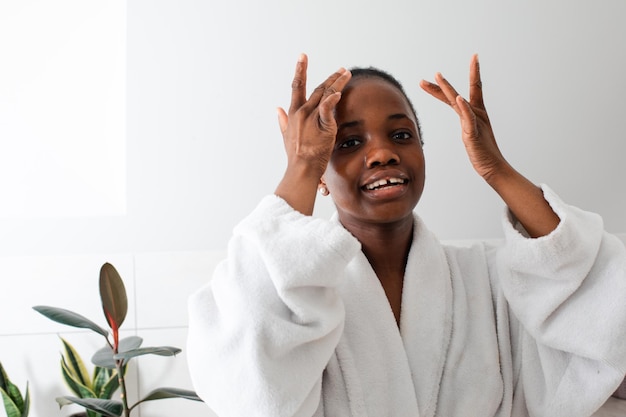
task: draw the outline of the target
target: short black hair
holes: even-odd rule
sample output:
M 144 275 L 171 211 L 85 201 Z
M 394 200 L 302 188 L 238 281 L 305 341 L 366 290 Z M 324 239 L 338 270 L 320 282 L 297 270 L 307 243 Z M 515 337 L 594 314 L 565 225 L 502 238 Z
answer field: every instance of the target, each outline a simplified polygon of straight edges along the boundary
M 420 141 L 423 145 L 423 137 L 420 120 L 413 104 L 406 93 L 402 85 L 394 76 L 387 72 L 375 67 L 372 66 L 368 67 L 353 67 L 349 69 L 352 75 L 352 80 L 363 78 L 377 78 L 386 82 L 398 89 L 407 101 L 414 116 L 417 123 L 417 127 L 420 138 Z

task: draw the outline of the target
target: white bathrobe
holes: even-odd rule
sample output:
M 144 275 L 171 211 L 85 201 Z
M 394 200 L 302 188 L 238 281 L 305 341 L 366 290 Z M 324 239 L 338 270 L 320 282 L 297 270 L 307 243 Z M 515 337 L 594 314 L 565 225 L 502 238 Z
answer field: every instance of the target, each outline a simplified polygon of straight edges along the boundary
M 360 249 L 360 243 L 334 219 L 330 221 L 302 215 L 277 196 L 267 196 L 251 214 L 235 228 L 228 250 L 228 258 L 218 266 L 211 281 L 191 297 L 187 352 L 192 380 L 196 391 L 220 417 L 280 416 L 375 417 L 503 417 L 514 416 L 585 417 L 591 415 L 613 392 L 626 375 L 626 251 L 620 240 L 604 232 L 601 217 L 566 205 L 545 185 L 544 195 L 562 221 L 549 236 L 531 240 L 505 215 L 503 246 L 495 247 L 485 244 L 469 248 L 443 247 L 417 217 L 403 285 L 401 318 L 399 329 L 379 280 Z

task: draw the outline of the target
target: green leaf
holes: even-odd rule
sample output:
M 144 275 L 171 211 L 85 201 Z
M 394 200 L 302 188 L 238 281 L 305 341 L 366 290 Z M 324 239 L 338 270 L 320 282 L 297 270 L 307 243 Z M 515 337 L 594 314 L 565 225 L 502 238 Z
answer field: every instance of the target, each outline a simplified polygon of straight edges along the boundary
M 124 352 L 136 349 L 140 347 L 143 342 L 142 338 L 138 336 L 130 336 L 120 340 L 120 343 L 119 347 L 118 352 Z
M 9 381 L 8 375 L 7 375 L 1 362 L 0 363 L 0 389 L 2 389 L 6 391 L 7 383 L 7 381 Z
M 21 417 L 21 411 L 5 390 L 0 388 L 0 396 L 2 397 L 7 417 Z
M 81 398 L 95 398 L 96 396 L 94 391 L 89 387 L 83 384 L 78 380 L 76 376 L 72 374 L 68 369 L 66 364 L 62 361 L 62 370 L 65 380 L 72 391 Z
M 109 346 L 105 346 L 100 349 L 92 356 L 91 360 L 93 364 L 110 369 L 115 369 L 115 362 L 113 350 Z M 123 352 L 133 350 L 141 346 L 143 339 L 137 336 L 130 336 L 119 341 L 119 352 Z
M 108 380 L 102 386 L 97 393 L 99 398 L 106 399 L 110 399 L 115 391 L 119 388 L 119 381 L 118 376 L 116 372 L 112 372 Z M 123 374 L 125 374 L 126 366 L 123 366 Z
M 101 267 L 100 274 L 100 293 L 103 309 L 109 323 L 112 329 L 119 329 L 125 319 L 127 313 L 128 305 L 127 297 L 123 281 L 115 268 L 110 263 L 106 263 Z
M 197 401 L 203 401 L 194 391 L 182 389 L 166 387 L 158 388 L 152 391 L 145 397 L 136 403 L 130 408 L 131 410 L 138 405 L 143 402 L 162 399 L 177 398 L 187 399 Z
M 60 338 L 63 343 L 65 352 L 64 359 L 64 363 L 67 365 L 68 371 L 79 383 L 93 390 L 89 373 L 81 357 L 72 345 L 64 339 Z
M 81 315 L 65 309 L 47 306 L 34 306 L 33 309 L 50 319 L 59 323 L 70 326 L 80 328 L 86 328 L 94 331 L 108 338 L 108 331 L 104 329 L 85 317 Z
M 21 412 L 21 410 L 23 410 L 24 405 L 24 401 L 20 391 L 17 386 L 13 385 L 15 384 L 10 383 L 8 387 L 8 391 L 6 391 L 9 396 Z
M 109 369 L 115 369 L 116 367 L 115 359 L 113 358 L 114 352 L 112 348 L 108 346 L 105 346 L 94 353 L 91 359 L 92 363 L 97 366 Z
M 108 372 L 111 371 L 110 369 L 97 366 L 95 366 L 94 369 L 92 383 L 92 387 L 96 395 L 109 378 Z M 98 397 L 99 399 L 99 394 Z
M 26 417 L 28 413 L 30 405 L 30 394 L 28 382 L 27 382 L 25 395 L 23 398 L 17 386 L 11 382 L 1 363 L 0 364 L 0 394 L 6 413 L 8 417 Z
M 17 407 L 20 411 L 23 410 L 24 402 L 23 398 L 19 389 L 16 385 L 11 382 L 8 376 L 1 363 L 0 364 L 0 387 L 8 397 Z
M 8 397 L 16 406 L 20 412 L 23 408 L 24 401 L 20 391 L 17 386 L 16 386 L 8 380 L 7 389 L 3 390 Z
M 70 373 L 70 372 L 63 356 L 61 358 L 61 369 L 63 378 L 70 390 L 78 395 L 80 391 L 80 390 L 75 380 Z
M 63 357 L 61 359 L 61 369 L 63 378 L 67 385 L 73 393 L 80 396 L 80 389 L 79 384 L 71 374 L 65 361 Z
M 24 405 L 23 403 L 22 413 L 20 417 L 27 417 L 29 412 L 30 406 L 30 393 L 29 386 L 28 382 L 27 382 L 25 394 L 24 399 Z
M 119 359 L 127 360 L 134 357 L 143 355 L 152 354 L 162 356 L 174 356 L 182 351 L 180 349 L 175 347 L 165 346 L 159 347 L 148 347 L 130 350 L 113 355 L 114 359 L 120 360 Z
M 87 399 L 83 399 L 69 396 L 55 398 L 60 407 L 71 404 L 77 404 L 89 410 L 91 410 L 108 417 L 121 417 L 123 410 L 123 406 L 120 401 L 100 399 L 91 398 Z
M 116 373 L 111 369 L 96 366 L 94 370 L 94 377 L 92 382 L 92 386 L 93 390 L 96 394 L 96 398 L 104 398 L 108 399 L 111 397 L 104 397 L 101 395 L 105 386 L 110 382 L 111 376 Z

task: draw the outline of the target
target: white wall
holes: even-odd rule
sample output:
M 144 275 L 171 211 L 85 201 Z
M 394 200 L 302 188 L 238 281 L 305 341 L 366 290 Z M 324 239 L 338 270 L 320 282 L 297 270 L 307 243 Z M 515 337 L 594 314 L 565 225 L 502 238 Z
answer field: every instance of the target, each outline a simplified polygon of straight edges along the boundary
M 626 193 L 624 189 L 626 144 L 622 124 L 626 86 L 626 53 L 620 45 L 626 34 L 622 19 L 626 14 L 626 3 L 621 0 L 528 2 L 510 4 L 493 0 L 438 2 L 392 0 L 383 2 L 270 0 L 266 1 L 134 0 L 127 5 L 127 71 L 126 216 L 11 219 L 0 219 L 0 254 L 82 253 L 222 249 L 233 227 L 264 195 L 273 191 L 284 169 L 285 160 L 274 107 L 289 105 L 291 79 L 298 54 L 303 51 L 310 55 L 310 83 L 313 87 L 339 66 L 376 65 L 393 72 L 404 83 L 420 114 L 426 139 L 427 179 L 425 194 L 418 209 L 433 230 L 444 239 L 498 237 L 501 202 L 473 172 L 461 146 L 456 115 L 420 90 L 417 81 L 441 71 L 465 93 L 470 54 L 480 53 L 486 101 L 501 149 L 514 165 L 534 181 L 548 183 L 569 202 L 603 214 L 609 231 L 626 232 Z M 326 216 L 331 204 L 324 198 L 318 214 Z M 3 152 L 10 152 L 9 144 L 3 145 Z
M 21 388 L 30 379 L 34 395 L 33 416 L 64 415 L 51 400 L 65 392 L 58 371 L 58 331 L 88 351 L 94 344 L 93 337 L 56 328 L 29 308 L 37 303 L 64 306 L 98 319 L 100 314 L 95 286 L 100 265 L 107 260 L 118 267 L 134 295 L 135 309 L 129 330 L 146 338 L 146 344 L 170 344 L 184 348 L 186 296 L 208 279 L 215 259 L 223 252 L 232 227 L 253 208 L 262 195 L 273 192 L 285 163 L 274 107 L 288 106 L 290 82 L 298 53 L 309 53 L 311 88 L 340 66 L 375 65 L 392 72 L 404 83 L 421 117 L 426 143 L 428 186 L 417 210 L 443 240 L 498 238 L 501 203 L 472 171 L 462 148 L 455 114 L 419 90 L 418 81 L 440 71 L 465 94 L 469 59 L 474 51 L 480 54 L 486 102 L 501 149 L 514 165 L 533 180 L 550 184 L 566 201 L 601 214 L 610 233 L 626 233 L 626 193 L 624 189 L 626 144 L 622 125 L 626 87 L 626 51 L 621 45 L 626 36 L 626 3 L 620 0 L 504 3 L 494 0 L 436 2 L 395 0 L 381 2 L 365 1 L 236 0 L 228 2 L 192 0 L 133 0 L 126 5 L 126 215 L 0 218 L 3 288 L 0 292 L 0 359 Z M 177 359 L 164 358 L 141 369 L 135 390 L 151 389 L 150 376 L 159 376 L 163 385 L 189 387 L 183 352 Z M 146 406 L 152 416 L 182 403 L 178 399 Z M 315 215 L 328 216 L 332 209 L 329 200 L 321 200 Z M 10 138 L 0 138 L 2 153 L 11 153 Z M 204 408 L 194 408 L 183 415 L 204 415 Z M 69 158 L 82 158 L 78 151 Z
M 2 290 L 0 308 L 0 360 L 12 381 L 24 393 L 27 381 L 31 391 L 31 417 L 45 417 L 66 416 L 80 408 L 75 406 L 65 407 L 60 411 L 54 398 L 65 395 L 74 395 L 64 384 L 60 368 L 61 336 L 74 346 L 92 373 L 91 355 L 105 344 L 101 335 L 58 324 L 49 320 L 32 309 L 34 305 L 48 305 L 69 309 L 85 316 L 103 327 L 106 323 L 99 300 L 98 278 L 101 265 L 105 262 L 112 263 L 123 278 L 128 295 L 129 310 L 122 328 L 122 336 L 137 335 L 144 339 L 143 346 L 172 346 L 181 348 L 183 352 L 175 357 L 144 356 L 131 361 L 127 378 L 130 405 L 157 387 L 172 387 L 193 389 L 188 375 L 185 351 L 187 319 L 186 304 L 188 295 L 206 282 L 217 262 L 225 255 L 221 252 L 198 251 L 194 252 L 167 252 L 135 254 L 103 254 L 48 256 L 17 256 L 0 258 L 0 269 L 3 273 L 3 282 L 10 282 L 10 289 Z M 203 403 L 179 399 L 171 399 L 145 403 L 139 406 L 137 416 L 212 416 Z

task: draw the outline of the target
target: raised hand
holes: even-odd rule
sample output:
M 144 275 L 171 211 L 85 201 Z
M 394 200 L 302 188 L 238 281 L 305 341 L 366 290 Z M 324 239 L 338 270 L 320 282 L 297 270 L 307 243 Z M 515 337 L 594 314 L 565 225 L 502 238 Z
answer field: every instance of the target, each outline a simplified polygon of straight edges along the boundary
M 501 153 L 496 142 L 483 100 L 482 85 L 477 54 L 471 58 L 470 71 L 470 98 L 469 102 L 459 95 L 449 82 L 438 72 L 435 77 L 436 83 L 421 81 L 420 86 L 431 95 L 451 107 L 460 117 L 462 132 L 462 139 L 471 162 L 474 168 L 500 196 L 531 237 L 538 237 L 548 234 L 556 228 L 560 220 L 543 197 L 542 190 L 510 166 Z
M 305 214 L 312 214 L 318 184 L 328 164 L 336 138 L 337 126 L 334 117 L 334 110 L 341 97 L 341 92 L 347 84 L 351 76 L 350 72 L 342 68 L 331 75 L 315 89 L 307 100 L 306 89 L 308 58 L 303 53 L 298 60 L 292 86 L 291 103 L 287 113 L 283 108 L 278 108 L 278 119 L 287 155 L 287 169 L 275 193 L 284 199 L 295 209 Z
M 483 100 L 482 85 L 479 64 L 477 55 L 472 55 L 470 70 L 469 102 L 459 95 L 452 85 L 438 72 L 435 76 L 435 83 L 422 80 L 419 85 L 428 93 L 451 107 L 460 116 L 463 142 L 470 160 L 476 172 L 488 182 L 504 170 L 511 169 L 498 148 L 495 138 Z

